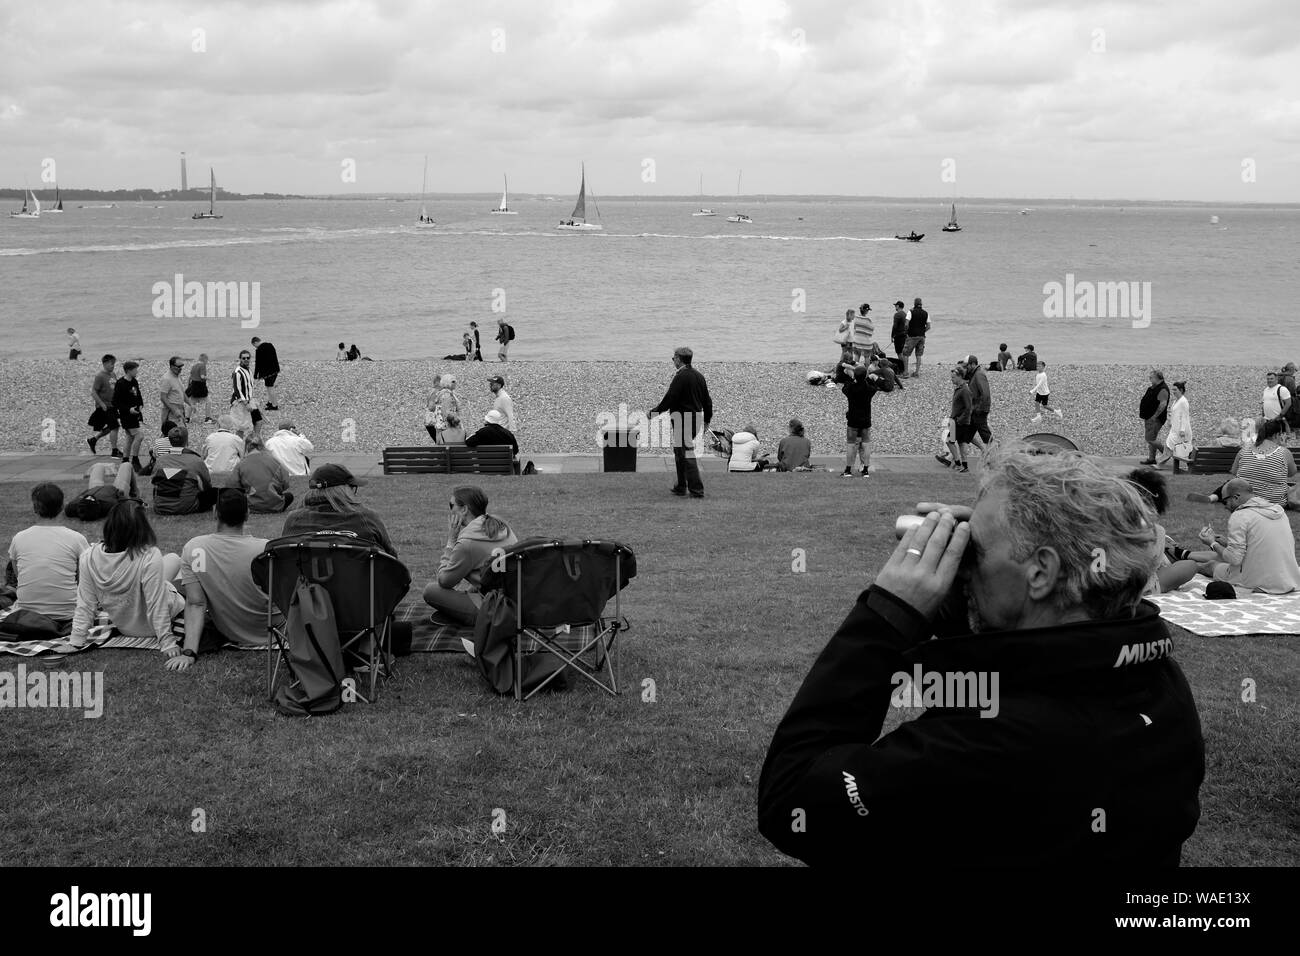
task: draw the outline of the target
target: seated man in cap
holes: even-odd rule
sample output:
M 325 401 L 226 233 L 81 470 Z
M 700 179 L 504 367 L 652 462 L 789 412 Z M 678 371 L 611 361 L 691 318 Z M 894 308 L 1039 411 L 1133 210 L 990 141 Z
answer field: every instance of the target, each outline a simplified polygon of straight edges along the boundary
M 1038 358 L 1032 344 L 1025 346 L 1026 351 L 1017 360 L 1017 369 L 1037 372 L 1038 366 Z
M 302 507 L 289 513 L 282 530 L 283 536 L 323 531 L 351 532 L 364 541 L 375 544 L 390 554 L 396 556 L 396 549 L 382 520 L 372 511 L 360 503 L 357 488 L 368 483 L 365 479 L 354 477 L 348 469 L 335 463 L 318 466 L 312 473 Z
M 470 447 L 476 447 L 482 445 L 509 445 L 512 449 L 512 454 L 516 462 L 516 473 L 518 469 L 518 455 L 519 449 L 518 442 L 515 436 L 506 426 L 506 416 L 497 408 L 488 411 L 484 417 L 485 424 L 474 433 L 465 438 L 465 444 Z
M 1223 504 L 1231 512 L 1226 543 L 1218 541 L 1209 525 L 1200 532 L 1200 540 L 1212 550 L 1192 553 L 1189 557 L 1200 563 L 1200 573 L 1219 581 L 1225 581 L 1233 585 L 1271 594 L 1285 594 L 1300 590 L 1300 570 L 1295 553 L 1295 538 L 1284 509 L 1255 493 L 1250 483 L 1243 478 L 1234 478 L 1224 486 Z

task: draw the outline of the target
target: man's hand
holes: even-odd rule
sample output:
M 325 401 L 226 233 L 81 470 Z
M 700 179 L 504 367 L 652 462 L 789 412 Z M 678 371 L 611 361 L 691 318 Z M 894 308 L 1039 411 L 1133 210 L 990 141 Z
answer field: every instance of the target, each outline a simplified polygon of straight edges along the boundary
M 188 656 L 179 654 L 169 657 L 164 666 L 167 670 L 176 671 L 183 671 L 188 669 L 194 661 Z
M 933 502 L 919 502 L 916 506 L 915 510 L 918 515 L 927 515 L 933 512 L 946 512 L 952 514 L 955 520 L 962 522 L 969 521 L 973 513 L 973 509 L 967 506 L 955 505 Z
M 1211 545 L 1215 542 L 1215 537 L 1212 526 L 1208 525 L 1200 530 L 1198 536 L 1202 543 L 1207 545 Z
M 920 526 L 908 530 L 886 564 L 875 578 L 875 583 L 893 594 L 928 619 L 933 619 L 951 590 L 970 536 L 969 524 L 964 521 L 958 522 L 952 510 L 931 510 Z M 935 509 L 948 507 L 935 505 Z

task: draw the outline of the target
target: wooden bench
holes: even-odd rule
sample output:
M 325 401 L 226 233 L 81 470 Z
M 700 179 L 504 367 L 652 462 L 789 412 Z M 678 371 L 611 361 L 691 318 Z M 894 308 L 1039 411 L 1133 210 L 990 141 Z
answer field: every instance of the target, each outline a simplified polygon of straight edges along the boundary
M 1240 448 L 1234 447 L 1205 446 L 1194 449 L 1192 457 L 1189 462 L 1188 473 L 1213 474 L 1229 473 Z M 1298 469 L 1300 469 L 1300 448 L 1290 450 Z
M 450 446 L 397 446 L 384 449 L 382 464 L 384 474 L 514 474 L 513 449 L 508 445 L 479 446 L 475 448 L 454 445 Z

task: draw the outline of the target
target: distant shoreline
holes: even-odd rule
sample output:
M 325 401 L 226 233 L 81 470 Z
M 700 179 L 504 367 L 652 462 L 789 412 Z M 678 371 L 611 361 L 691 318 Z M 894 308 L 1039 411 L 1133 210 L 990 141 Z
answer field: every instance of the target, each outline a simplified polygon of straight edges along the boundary
M 466 424 L 477 429 L 492 402 L 487 377 L 504 373 L 517 411 L 522 454 L 597 453 L 600 422 L 648 410 L 661 400 L 674 370 L 666 359 L 654 362 L 465 362 L 399 360 L 356 362 L 282 360 L 281 411 L 268 413 L 270 425 L 290 418 L 316 445 L 318 458 L 335 451 L 376 453 L 388 446 L 430 444 L 424 429 L 424 402 L 435 372 L 454 374 Z M 1065 416 L 1032 423 L 1031 372 L 988 373 L 994 403 L 990 423 L 996 438 L 1021 437 L 1035 431 L 1057 431 L 1093 455 L 1140 457 L 1144 450 L 1137 408 L 1151 367 L 1134 365 L 1085 366 L 1048 363 L 1049 385 Z M 815 366 L 796 363 L 700 362 L 696 365 L 707 379 L 715 406 L 714 427 L 737 430 L 756 424 L 763 449 L 773 451 L 791 416 L 801 418 L 818 454 L 838 454 L 844 447 L 845 401 L 839 390 L 808 386 L 804 375 Z M 91 361 L 43 359 L 12 361 L 0 383 L 0 396 L 11 413 L 0 418 L 0 451 L 86 453 L 87 419 L 93 406 L 88 390 L 98 365 Z M 873 452 L 922 456 L 937 451 L 940 427 L 949 407 L 951 385 L 943 365 L 927 363 L 920 380 L 907 380 L 905 391 L 877 395 L 873 412 Z M 1167 366 L 1163 369 L 1170 381 L 1186 378 L 1196 444 L 1209 443 L 1223 417 L 1257 416 L 1264 384 L 1262 367 Z M 140 366 L 147 438 L 157 437 L 159 421 L 158 391 L 165 360 L 150 360 Z M 209 364 L 213 416 L 228 409 L 231 362 L 218 359 Z M 214 426 L 194 425 L 192 445 Z M 644 454 L 665 454 L 665 448 L 643 448 Z

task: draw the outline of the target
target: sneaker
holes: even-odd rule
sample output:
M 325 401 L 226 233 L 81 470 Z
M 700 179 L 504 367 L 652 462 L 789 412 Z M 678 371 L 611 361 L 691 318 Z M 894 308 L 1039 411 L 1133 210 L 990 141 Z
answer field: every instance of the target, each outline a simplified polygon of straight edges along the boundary
M 960 463 L 958 469 L 957 467 L 958 472 L 964 474 L 969 473 L 969 468 L 967 462 L 964 461 Z
M 121 459 L 125 458 L 123 452 L 119 448 L 115 447 L 111 451 L 111 456 L 115 458 Z
M 951 468 L 953 464 L 950 458 L 944 455 L 936 454 L 934 457 L 938 462 L 946 467 Z
M 267 404 L 262 407 L 266 410 L 279 410 L 279 406 L 275 404 Z
M 207 417 L 203 419 L 203 424 L 215 424 L 215 420 L 211 417 Z
M 864 478 L 869 478 L 870 476 L 869 472 L 869 468 L 865 467 L 864 466 L 859 477 Z
M 97 454 L 97 444 L 98 438 L 88 438 L 86 441 L 92 455 Z
M 670 492 L 674 495 L 680 497 L 686 496 L 686 489 L 673 486 L 675 487 L 670 488 Z
M 1041 421 L 1042 417 L 1041 413 L 1034 416 L 1030 421 L 1036 423 Z
M 1058 418 L 1059 419 L 1063 419 L 1063 412 L 1059 409 L 1053 409 Z
M 852 478 L 853 476 L 852 470 L 850 468 L 846 468 L 841 474 L 841 477 L 845 477 Z

